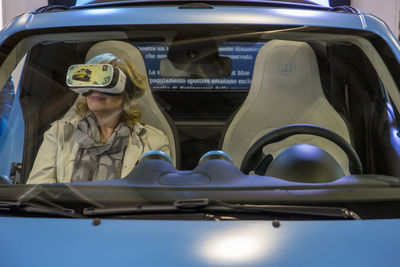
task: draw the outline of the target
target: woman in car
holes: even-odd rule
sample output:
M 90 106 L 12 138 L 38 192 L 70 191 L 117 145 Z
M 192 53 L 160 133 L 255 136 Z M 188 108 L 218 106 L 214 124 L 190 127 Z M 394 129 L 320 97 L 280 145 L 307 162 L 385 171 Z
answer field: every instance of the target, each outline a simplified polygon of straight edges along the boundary
M 29 177 L 27 183 L 47 183 L 89 181 L 117 179 L 127 175 L 134 167 L 141 155 L 151 150 L 160 150 L 170 155 L 168 140 L 164 133 L 152 126 L 140 124 L 140 111 L 134 100 L 143 94 L 146 81 L 133 63 L 109 53 L 105 53 L 94 57 L 88 61 L 86 65 L 74 65 L 70 67 L 67 76 L 67 84 L 71 90 L 82 94 L 78 100 L 72 116 L 54 122 L 49 130 L 45 133 L 43 142 L 40 148 Z M 90 69 L 92 82 L 76 78 L 73 73 L 74 69 L 81 70 L 82 67 Z M 111 83 L 109 78 L 108 74 L 112 75 Z

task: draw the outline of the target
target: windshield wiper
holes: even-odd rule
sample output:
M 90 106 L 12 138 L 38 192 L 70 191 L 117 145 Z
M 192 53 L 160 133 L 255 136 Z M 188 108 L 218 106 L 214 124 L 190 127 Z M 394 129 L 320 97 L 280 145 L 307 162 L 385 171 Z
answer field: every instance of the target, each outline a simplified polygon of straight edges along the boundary
M 283 205 L 261 205 L 239 204 L 232 204 L 221 201 L 210 201 L 207 199 L 190 199 L 186 200 L 176 200 L 173 204 L 145 205 L 140 205 L 125 207 L 95 208 L 85 208 L 82 213 L 87 216 L 106 215 L 133 214 L 165 213 L 172 212 L 205 212 L 214 213 L 218 212 L 241 213 L 258 213 L 265 214 L 272 213 L 315 216 L 330 217 L 359 220 L 361 219 L 355 212 L 345 208 L 337 207 L 309 206 Z
M 83 218 L 85 217 L 79 214 L 74 211 L 76 210 L 59 207 L 53 207 L 41 204 L 28 202 L 25 203 L 4 201 L 0 201 L 0 211 L 13 212 L 21 212 L 31 214 L 44 214 L 49 215 L 66 217 L 75 218 Z

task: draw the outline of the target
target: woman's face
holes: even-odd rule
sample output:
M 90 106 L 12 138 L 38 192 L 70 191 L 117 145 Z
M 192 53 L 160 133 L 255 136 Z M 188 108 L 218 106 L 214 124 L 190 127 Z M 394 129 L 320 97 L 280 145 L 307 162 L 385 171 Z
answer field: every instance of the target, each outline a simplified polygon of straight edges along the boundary
M 111 96 L 99 92 L 93 91 L 87 96 L 87 103 L 89 110 L 95 113 L 98 112 L 105 113 L 109 112 L 111 113 L 121 108 L 123 104 L 123 99 L 122 95 Z

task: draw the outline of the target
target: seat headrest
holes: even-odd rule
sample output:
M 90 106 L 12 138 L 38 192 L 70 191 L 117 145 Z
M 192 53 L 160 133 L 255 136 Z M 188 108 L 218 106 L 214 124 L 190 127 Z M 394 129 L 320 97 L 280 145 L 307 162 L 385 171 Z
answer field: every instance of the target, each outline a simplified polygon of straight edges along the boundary
M 261 54 L 259 58 L 264 66 L 263 70 L 263 74 L 258 77 L 263 77 L 262 80 L 269 83 L 268 87 L 287 91 L 281 93 L 287 93 L 294 97 L 300 97 L 304 100 L 304 97 L 316 99 L 323 96 L 323 92 L 320 83 L 319 71 L 316 57 L 312 48 L 307 43 L 302 42 L 279 40 L 272 40 L 265 45 L 260 52 Z M 262 85 L 261 88 L 266 86 Z
M 142 56 L 139 50 L 134 46 L 126 42 L 120 41 L 113 41 L 105 41 L 99 42 L 90 47 L 87 53 L 85 58 L 85 62 L 98 55 L 105 53 L 110 53 L 119 58 L 123 58 L 130 61 L 130 62 L 134 62 L 136 66 L 139 70 L 141 74 L 147 77 L 146 72 L 145 64 Z M 63 117 L 63 119 L 72 118 L 76 116 L 75 112 L 77 101 L 83 96 L 79 95 L 75 102 Z M 145 86 L 145 91 L 144 93 L 148 98 L 150 93 L 148 85 L 146 81 Z
M 101 54 L 106 53 L 110 53 L 114 55 L 119 58 L 124 58 L 130 61 L 135 63 L 135 64 L 143 76 L 146 74 L 145 62 L 144 64 L 143 58 L 139 50 L 134 46 L 126 42 L 120 41 L 103 41 L 93 45 L 88 51 L 86 55 L 85 62 L 94 57 Z

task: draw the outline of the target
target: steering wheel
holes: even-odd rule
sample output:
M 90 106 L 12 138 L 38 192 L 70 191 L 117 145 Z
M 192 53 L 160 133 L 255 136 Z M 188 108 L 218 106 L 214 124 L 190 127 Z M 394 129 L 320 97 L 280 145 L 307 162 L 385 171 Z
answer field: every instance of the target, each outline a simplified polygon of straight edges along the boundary
M 294 125 L 290 125 L 281 127 L 267 133 L 259 138 L 249 149 L 244 156 L 240 169 L 243 173 L 248 174 L 251 170 L 256 171 L 260 164 L 269 164 L 272 160 L 272 156 L 269 155 L 269 158 L 265 157 L 262 150 L 264 146 L 281 141 L 291 136 L 299 134 L 307 134 L 322 137 L 333 142 L 341 148 L 345 153 L 349 160 L 349 168 L 350 174 L 361 174 L 363 173 L 361 161 L 357 153 L 353 148 L 346 140 L 336 133 L 325 128 L 313 125 L 303 124 L 298 124 Z

